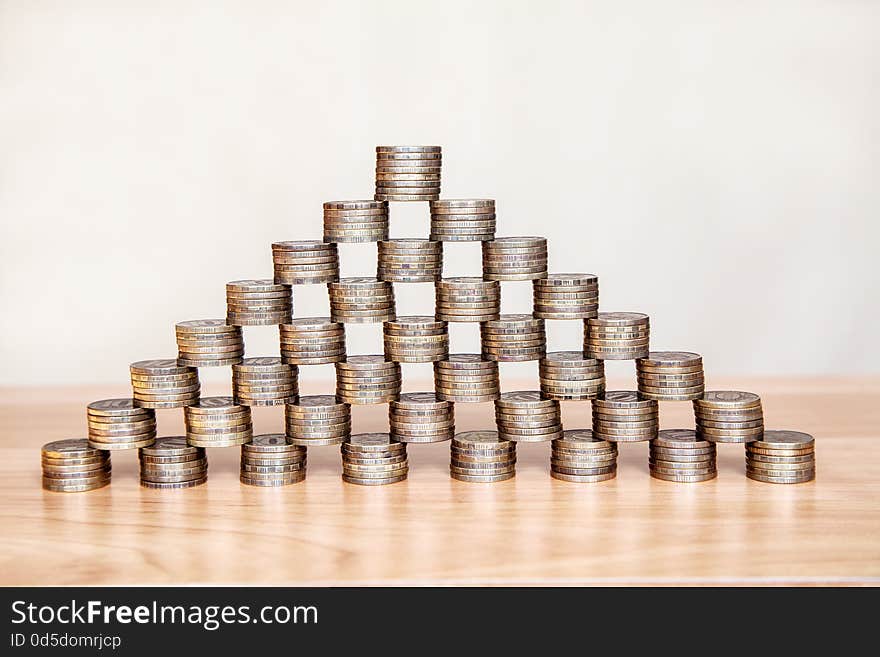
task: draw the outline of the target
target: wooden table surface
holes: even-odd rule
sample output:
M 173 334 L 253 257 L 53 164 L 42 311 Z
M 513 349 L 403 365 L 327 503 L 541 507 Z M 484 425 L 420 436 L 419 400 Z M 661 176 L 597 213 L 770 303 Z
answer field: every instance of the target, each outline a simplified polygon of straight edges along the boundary
M 93 399 L 128 395 L 125 385 L 71 389 L 5 389 L 0 396 L 0 585 L 148 584 L 360 585 L 365 584 L 772 584 L 837 585 L 880 584 L 880 378 L 831 380 L 729 380 L 712 387 L 752 390 L 763 395 L 767 427 L 805 430 L 817 436 L 817 481 L 788 487 L 746 480 L 742 446 L 718 445 L 718 480 L 696 484 L 675 484 L 652 479 L 648 473 L 646 443 L 621 445 L 618 478 L 598 484 L 571 484 L 549 478 L 549 444 L 521 444 L 516 478 L 496 484 L 467 484 L 448 477 L 448 444 L 411 446 L 409 481 L 384 487 L 361 487 L 341 483 L 338 447 L 311 448 L 306 482 L 278 489 L 251 488 L 238 483 L 238 448 L 209 450 L 210 471 L 208 485 L 183 491 L 152 491 L 138 486 L 136 453 L 114 454 L 112 486 L 84 494 L 53 494 L 40 490 L 40 445 L 50 440 L 85 435 L 85 404 Z M 491 404 L 459 404 L 456 408 L 458 431 L 492 427 Z M 354 407 L 355 431 L 387 430 L 387 406 Z M 691 404 L 660 404 L 663 428 L 692 427 Z M 589 426 L 589 403 L 565 403 L 562 416 L 567 427 Z M 268 434 L 282 429 L 281 408 L 255 412 L 255 431 Z M 182 411 L 159 411 L 160 434 L 181 434 Z

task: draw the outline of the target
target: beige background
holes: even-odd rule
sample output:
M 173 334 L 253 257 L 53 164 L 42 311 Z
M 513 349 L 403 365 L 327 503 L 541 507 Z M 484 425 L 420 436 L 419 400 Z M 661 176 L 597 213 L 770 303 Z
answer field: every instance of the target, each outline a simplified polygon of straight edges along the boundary
M 0 1 L 0 384 L 125 381 L 129 361 L 175 354 L 173 322 L 223 315 L 225 281 L 271 274 L 270 241 L 320 237 L 322 201 L 370 196 L 375 144 L 428 143 L 444 146 L 444 196 L 488 196 L 498 199 L 499 235 L 543 234 L 550 240 L 551 270 L 597 272 L 603 309 L 650 312 L 654 347 L 701 351 L 710 375 L 880 372 L 877 346 L 880 140 L 880 11 L 876 2 L 382 2 L 97 2 Z M 393 206 L 393 236 L 425 236 L 426 205 Z M 375 247 L 342 247 L 343 274 L 370 274 L 375 269 Z M 447 248 L 447 274 L 479 272 L 477 245 Z M 295 290 L 296 315 L 327 314 L 325 290 L 313 287 Z M 431 311 L 430 288 L 397 286 L 402 313 Z M 380 326 L 351 330 L 351 353 L 379 349 Z M 276 353 L 275 332 L 245 328 L 250 354 Z M 579 348 L 579 325 L 551 326 L 551 348 Z M 529 284 L 505 284 L 504 310 L 527 310 Z M 476 327 L 459 325 L 452 333 L 455 351 L 476 350 Z M 205 377 L 229 377 L 226 367 Z

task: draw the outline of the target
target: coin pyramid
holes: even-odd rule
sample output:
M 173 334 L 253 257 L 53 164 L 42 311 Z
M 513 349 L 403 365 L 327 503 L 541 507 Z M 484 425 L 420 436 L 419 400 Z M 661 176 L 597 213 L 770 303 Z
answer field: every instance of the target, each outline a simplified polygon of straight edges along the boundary
M 175 327 L 178 357 L 135 361 L 130 367 L 132 398 L 94 401 L 87 408 L 88 439 L 59 440 L 42 448 L 43 488 L 61 492 L 83 492 L 108 485 L 112 450 L 139 449 L 143 487 L 180 489 L 203 485 L 208 479 L 207 447 L 239 447 L 242 484 L 271 488 L 305 481 L 307 449 L 339 445 L 343 482 L 359 485 L 384 485 L 404 481 L 409 474 L 408 445 L 450 441 L 450 477 L 463 482 L 500 482 L 515 477 L 517 443 L 552 442 L 549 475 L 562 482 L 597 483 L 616 478 L 619 443 L 650 441 L 646 471 L 658 480 L 677 483 L 704 482 L 716 478 L 716 443 L 746 444 L 746 475 L 753 481 L 788 484 L 812 481 L 815 476 L 814 438 L 798 431 L 765 431 L 761 397 L 745 391 L 706 391 L 702 356 L 688 351 L 651 351 L 649 316 L 638 312 L 599 312 L 599 277 L 592 273 L 549 272 L 547 239 L 539 236 L 497 236 L 496 202 L 492 199 L 441 199 L 442 150 L 440 146 L 377 146 L 374 199 L 323 203 L 323 239 L 281 241 L 271 244 L 274 278 L 228 281 L 226 317 L 180 321 Z M 424 239 L 390 239 L 391 203 L 427 202 L 430 211 Z M 337 243 L 377 243 L 377 270 L 357 277 L 341 277 Z M 470 276 L 443 277 L 444 251 L 474 240 L 482 243 L 482 269 Z M 455 433 L 454 404 L 492 402 L 495 407 L 495 429 Z M 384 354 L 351 354 L 346 347 L 346 324 L 382 323 Z M 434 307 L 403 317 L 396 313 L 395 285 L 434 283 Z M 327 286 L 330 317 L 294 317 L 293 288 L 306 285 Z M 501 391 L 498 363 L 538 361 L 538 380 L 533 390 Z M 299 368 L 331 363 L 336 367 L 336 388 L 320 395 L 299 396 Z M 386 433 L 352 433 L 351 405 L 388 404 L 389 422 Z M 563 351 L 547 352 L 546 324 L 554 321 L 583 323 L 583 343 Z M 279 355 L 246 355 L 245 327 L 278 325 Z M 502 313 L 501 281 L 533 286 L 533 314 Z M 402 363 L 434 363 L 434 390 L 402 393 Z M 251 415 L 253 406 L 283 406 L 284 434 L 253 435 Z M 479 323 L 481 353 L 456 353 L 447 329 L 450 322 Z M 198 369 L 231 366 L 231 395 L 202 397 Z M 660 402 L 694 404 L 694 429 L 660 429 Z M 634 360 L 635 390 L 606 390 L 605 360 Z M 183 408 L 186 436 L 157 437 L 156 409 Z M 591 403 L 592 426 L 563 428 L 560 401 Z

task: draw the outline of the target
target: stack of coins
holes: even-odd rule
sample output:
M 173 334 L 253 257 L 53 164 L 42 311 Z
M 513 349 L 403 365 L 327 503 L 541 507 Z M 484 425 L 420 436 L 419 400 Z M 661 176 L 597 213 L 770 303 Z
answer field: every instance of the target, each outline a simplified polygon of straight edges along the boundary
M 272 248 L 274 268 L 274 279 L 276 283 L 290 285 L 329 283 L 339 279 L 339 266 L 338 249 L 335 243 L 326 243 L 314 240 L 304 241 L 286 241 L 273 243 Z
M 799 431 L 783 430 L 769 430 L 764 432 L 761 439 L 746 445 L 746 473 L 748 478 L 767 483 L 790 484 L 802 483 L 815 480 L 815 442 L 813 436 Z
M 388 239 L 389 225 L 389 212 L 388 203 L 383 201 L 359 200 L 357 201 L 344 201 L 324 202 L 323 207 L 323 241 L 329 243 L 349 243 L 372 242 Z
M 533 280 L 534 306 L 534 316 L 539 318 L 561 320 L 594 318 L 598 316 L 598 278 L 595 274 L 573 273 L 560 273 L 547 275 L 547 277 Z
M 435 362 L 434 367 L 435 392 L 438 399 L 454 402 L 488 402 L 498 398 L 500 389 L 498 364 L 494 361 L 483 360 L 481 354 L 452 354 L 445 360 Z
M 226 284 L 227 312 L 227 324 L 238 326 L 277 325 L 290 321 L 292 314 L 292 291 L 290 285 L 277 284 L 271 279 L 235 280 Z
M 558 439 L 563 435 L 559 400 L 543 399 L 538 391 L 515 391 L 503 393 L 495 402 L 496 423 L 500 438 L 517 442 L 542 442 Z
M 701 439 L 713 442 L 732 443 L 745 443 L 759 440 L 764 432 L 763 413 L 760 397 L 754 393 L 735 391 L 714 391 L 705 393 L 702 397 L 693 401 L 697 434 Z
M 348 441 L 341 444 L 343 471 L 342 478 L 344 482 L 361 485 L 382 485 L 395 483 L 407 479 L 408 465 L 406 443 L 394 441 L 388 433 L 363 433 L 352 435 Z
M 331 312 L 331 318 L 334 322 L 361 323 L 377 323 L 395 318 L 395 301 L 393 287 L 391 283 L 368 277 L 348 277 L 333 283 L 328 284 Z
M 485 321 L 480 326 L 482 353 L 486 360 L 505 362 L 511 362 L 537 360 L 544 356 L 546 349 L 546 341 L 544 321 L 525 314 L 501 314 L 497 320 Z
M 336 362 L 336 395 L 340 402 L 357 405 L 384 403 L 397 399 L 401 390 L 401 369 L 399 363 L 385 360 L 383 355 L 361 355 L 348 357 L 346 361 Z
M 277 487 L 302 482 L 306 476 L 306 448 L 288 443 L 284 434 L 265 434 L 254 436 L 251 442 L 243 444 L 241 448 L 240 481 L 248 485 L 266 487 Z
M 404 316 L 391 321 L 384 322 L 383 328 L 385 356 L 387 360 L 403 363 L 417 363 L 432 362 L 446 359 L 448 355 L 449 338 L 447 321 L 436 320 L 433 316 Z
M 502 438 L 497 431 L 469 431 L 456 434 L 452 439 L 451 448 L 450 474 L 452 478 L 460 481 L 478 483 L 491 483 L 506 480 L 515 476 L 516 455 L 516 443 Z
M 438 399 L 434 392 L 415 392 L 401 394 L 398 400 L 391 401 L 389 405 L 389 423 L 392 439 L 404 443 L 429 443 L 440 442 L 451 439 L 454 433 L 454 414 L 452 402 Z
M 244 353 L 243 335 L 241 327 L 229 325 L 222 319 L 185 321 L 175 325 L 178 348 L 178 365 L 191 367 L 224 366 L 240 362 Z
M 547 277 L 547 240 L 543 237 L 525 236 L 527 237 L 504 237 L 482 242 L 482 250 L 483 276 L 485 280 L 508 281 L 516 281 L 542 279 Z
M 237 403 L 246 406 L 272 406 L 285 404 L 295 399 L 298 394 L 298 371 L 296 366 L 283 363 L 280 357 L 245 358 L 241 363 L 232 366 L 233 395 Z
M 90 447 L 86 439 L 67 439 L 50 442 L 44 445 L 41 450 L 42 486 L 45 490 L 56 492 L 83 492 L 100 488 L 109 484 L 111 479 L 111 465 L 109 452 Z
M 500 283 L 496 281 L 488 281 L 475 277 L 454 277 L 442 279 L 435 284 L 436 304 L 436 317 L 447 322 L 481 322 L 498 319 L 500 312 Z
M 200 395 L 200 383 L 197 369 L 178 365 L 176 359 L 155 359 L 135 362 L 130 365 L 130 373 L 134 403 L 141 408 L 176 408 L 186 406 L 197 402 Z
M 580 351 L 559 351 L 547 353 L 539 362 L 540 389 L 543 396 L 550 399 L 565 400 L 579 400 L 592 399 L 603 393 L 605 389 L 604 361 L 585 358 Z
M 440 146 L 377 146 L 376 151 L 376 189 L 374 197 L 376 201 L 433 201 L 438 199 L 440 194 L 442 153 Z
M 496 227 L 495 200 L 489 199 L 460 199 L 456 200 L 444 199 L 430 202 L 431 219 L 430 226 L 430 239 L 440 241 L 485 241 L 494 239 Z
M 303 446 L 311 446 L 332 445 L 344 442 L 350 436 L 351 422 L 350 405 L 337 401 L 334 395 L 301 396 L 296 402 L 287 404 L 285 408 L 286 432 L 288 441 L 292 444 Z
M 281 358 L 284 363 L 295 365 L 313 365 L 338 362 L 346 358 L 345 332 L 344 324 L 332 321 L 329 317 L 296 318 L 287 324 L 280 325 Z
M 397 239 L 378 242 L 378 262 L 377 277 L 382 280 L 392 282 L 433 282 L 439 280 L 442 275 L 442 242 L 423 239 Z
M 619 312 L 599 313 L 598 317 L 585 320 L 584 354 L 592 358 L 603 360 L 628 360 L 648 357 L 649 351 L 649 317 L 641 313 Z
M 702 358 L 699 354 L 689 352 L 662 351 L 658 352 L 650 352 L 647 357 L 635 360 L 638 382 L 638 390 L 642 397 L 664 401 L 687 401 L 701 398 L 704 392 L 704 378 Z
M 154 444 L 156 436 L 156 418 L 154 409 L 140 407 L 131 399 L 107 399 L 90 403 L 87 408 L 88 440 L 89 446 L 96 449 L 107 450 L 134 449 Z
M 635 442 L 651 440 L 657 437 L 659 426 L 659 410 L 657 401 L 643 399 L 634 391 L 609 391 L 592 400 L 593 435 L 597 438 L 613 442 Z
M 663 480 L 682 483 L 690 483 L 710 480 L 717 476 L 716 463 L 716 448 L 714 444 L 700 439 L 694 430 L 684 429 L 666 429 L 659 431 L 658 437 L 650 441 L 649 471 L 652 477 Z
M 238 404 L 231 396 L 203 397 L 196 405 L 184 407 L 184 417 L 188 444 L 199 447 L 223 447 L 239 445 L 250 441 L 252 437 L 252 419 L 250 407 Z
M 141 449 L 139 453 L 140 469 L 140 482 L 143 487 L 155 489 L 175 489 L 188 488 L 204 484 L 207 480 L 208 463 L 204 448 L 188 445 L 186 437 L 182 436 L 159 437 L 154 445 Z
M 591 483 L 605 481 L 616 477 L 618 449 L 616 444 L 594 437 L 591 429 L 576 429 L 563 431 L 563 437 L 553 441 L 551 451 L 551 477 L 564 481 L 580 483 Z

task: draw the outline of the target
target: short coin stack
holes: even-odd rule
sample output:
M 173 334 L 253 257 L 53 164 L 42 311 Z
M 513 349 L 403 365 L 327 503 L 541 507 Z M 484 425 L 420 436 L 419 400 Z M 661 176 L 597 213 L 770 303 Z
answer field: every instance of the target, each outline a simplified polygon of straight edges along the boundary
M 358 200 L 356 201 L 342 201 L 324 202 L 323 207 L 323 241 L 329 243 L 349 243 L 372 242 L 388 239 L 389 225 L 389 203 L 382 201 Z
M 815 457 L 815 442 L 812 436 L 803 432 L 787 430 L 769 430 L 764 432 L 761 440 L 746 444 L 746 473 L 748 478 L 767 483 L 790 484 L 803 483 L 815 479 L 816 464 Z
M 534 317 L 559 320 L 596 318 L 598 314 L 598 278 L 595 274 L 573 273 L 550 274 L 546 277 L 533 280 Z
M 314 240 L 286 241 L 273 243 L 272 247 L 274 271 L 274 279 L 276 283 L 291 285 L 328 283 L 339 279 L 339 266 L 338 249 L 336 243 L 326 243 Z
M 377 146 L 376 151 L 375 200 L 388 201 L 433 201 L 439 198 L 441 183 L 442 150 L 440 146 Z
M 642 397 L 664 401 L 687 401 L 700 398 L 704 392 L 704 378 L 702 358 L 699 354 L 689 352 L 667 351 L 649 352 L 648 357 L 636 359 L 636 367 L 638 383 L 638 390 Z
M 439 361 L 447 358 L 449 345 L 448 327 L 445 321 L 437 320 L 432 316 L 403 316 L 396 319 L 384 322 L 383 331 L 385 356 L 387 360 L 403 363 L 419 363 Z
M 276 284 L 273 279 L 251 279 L 233 281 L 226 284 L 227 312 L 227 324 L 238 326 L 275 325 L 289 322 L 292 315 L 292 291 L 290 286 L 285 284 Z
M 175 327 L 178 346 L 178 365 L 191 367 L 224 366 L 240 362 L 244 353 L 242 327 L 230 325 L 224 319 L 207 319 L 179 322 Z
M 443 261 L 442 242 L 411 238 L 382 241 L 378 242 L 378 262 L 377 277 L 384 281 L 405 283 L 412 282 L 433 282 L 441 278 Z
M 616 477 L 618 449 L 615 443 L 596 438 L 590 429 L 565 430 L 562 437 L 553 441 L 551 451 L 551 477 L 565 481 L 579 483 L 591 483 L 605 481 Z
M 154 445 L 141 449 L 139 453 L 140 471 L 140 482 L 143 487 L 155 489 L 177 489 L 188 488 L 204 484 L 207 480 L 208 463 L 204 448 L 189 445 L 185 436 L 159 437 Z
M 292 444 L 304 446 L 332 445 L 344 442 L 350 436 L 351 422 L 350 405 L 338 402 L 333 395 L 302 396 L 296 402 L 287 404 L 285 408 L 286 432 L 288 441 Z
M 495 402 L 496 424 L 500 438 L 516 442 L 542 442 L 558 439 L 563 435 L 559 400 L 543 399 L 538 391 L 515 391 L 503 393 Z
M 498 364 L 494 361 L 483 360 L 480 354 L 451 354 L 446 360 L 438 361 L 434 363 L 434 374 L 435 390 L 438 398 L 453 402 L 486 402 L 496 400 L 499 396 L 500 389 Z
M 735 391 L 712 391 L 706 393 L 700 398 L 693 401 L 697 434 L 704 440 L 725 443 L 744 443 L 759 440 L 764 432 L 763 413 L 760 397 L 754 393 Z
M 501 314 L 499 319 L 483 322 L 480 326 L 482 353 L 486 360 L 506 362 L 538 360 L 544 356 L 546 349 L 546 339 L 544 321 L 525 314 Z
M 439 280 L 435 285 L 436 305 L 436 317 L 447 322 L 482 322 L 497 319 L 500 314 L 500 283 L 496 281 L 485 281 L 481 278 L 473 277 L 452 277 Z
M 451 449 L 450 474 L 452 478 L 460 481 L 478 483 L 491 483 L 506 480 L 515 476 L 516 455 L 516 443 L 499 437 L 497 431 L 470 431 L 457 434 L 452 438 Z
M 495 200 L 489 199 L 466 199 L 450 200 L 444 199 L 430 202 L 431 219 L 430 224 L 430 239 L 441 241 L 485 241 L 494 239 L 496 227 Z
M 649 469 L 652 477 L 663 480 L 681 483 L 690 483 L 711 480 L 717 476 L 716 463 L 716 444 L 700 439 L 694 430 L 686 429 L 664 429 L 659 432 L 657 437 L 650 442 Z
M 584 353 L 589 357 L 602 360 L 627 360 L 647 357 L 649 353 L 649 317 L 641 313 L 619 312 L 599 313 L 598 317 L 585 320 L 585 330 Z
M 336 363 L 336 395 L 340 402 L 358 405 L 390 402 L 399 396 L 401 388 L 401 369 L 399 363 L 385 360 L 383 355 L 361 355 L 348 357 L 346 361 Z
M 284 434 L 266 434 L 253 437 L 252 441 L 241 445 L 240 481 L 248 485 L 266 487 L 277 487 L 302 482 L 306 476 L 306 448 L 288 443 Z
M 406 448 L 406 443 L 395 442 L 388 433 L 361 433 L 352 435 L 349 440 L 341 445 L 343 471 L 342 478 L 345 482 L 362 485 L 382 485 L 395 483 L 406 479 L 408 471 L 408 462 Z
M 233 395 L 237 403 L 246 406 L 273 406 L 287 403 L 298 395 L 298 371 L 296 366 L 283 363 L 280 357 L 255 357 L 245 359 L 240 363 L 232 366 Z
M 177 408 L 193 404 L 198 401 L 200 394 L 200 383 L 197 369 L 178 365 L 176 359 L 154 359 L 135 362 L 130 365 L 130 374 L 134 403 L 141 408 Z
M 547 241 L 545 237 L 525 236 L 521 237 L 504 237 L 482 242 L 482 250 L 483 276 L 485 280 L 508 281 L 516 281 L 542 279 L 547 277 Z
M 252 417 L 250 407 L 238 404 L 232 397 L 218 396 L 216 397 L 204 397 L 195 405 L 184 407 L 184 417 L 188 444 L 199 447 L 226 447 L 239 445 L 250 441 L 252 437 Z
M 657 437 L 659 426 L 659 410 L 657 401 L 643 399 L 634 391 L 609 391 L 592 400 L 593 430 L 594 437 L 612 442 L 634 442 L 651 440 Z
M 438 399 L 434 392 L 414 392 L 401 394 L 399 399 L 389 402 L 389 423 L 392 439 L 404 443 L 434 443 L 451 439 L 454 433 L 454 416 L 453 403 Z
M 131 399 L 107 399 L 90 403 L 87 408 L 88 442 L 90 447 L 103 450 L 114 450 L 135 449 L 152 444 L 156 437 L 156 419 L 154 410 L 140 407 Z
M 547 353 L 539 362 L 539 374 L 541 393 L 545 398 L 561 400 L 580 400 L 593 399 L 605 391 L 604 361 L 585 358 L 581 351 L 558 351 Z
M 42 482 L 43 489 L 55 492 L 82 492 L 97 489 L 109 484 L 111 479 L 111 470 L 110 453 L 90 447 L 86 439 L 67 439 L 50 442 L 44 445 L 41 450 Z
M 332 321 L 328 316 L 295 319 L 279 326 L 282 362 L 294 365 L 313 365 L 338 362 L 346 358 L 345 332 L 344 324 Z
M 378 323 L 395 318 L 395 301 L 393 288 L 391 283 L 368 277 L 347 277 L 328 285 L 331 311 L 331 319 L 335 322 L 362 323 Z

